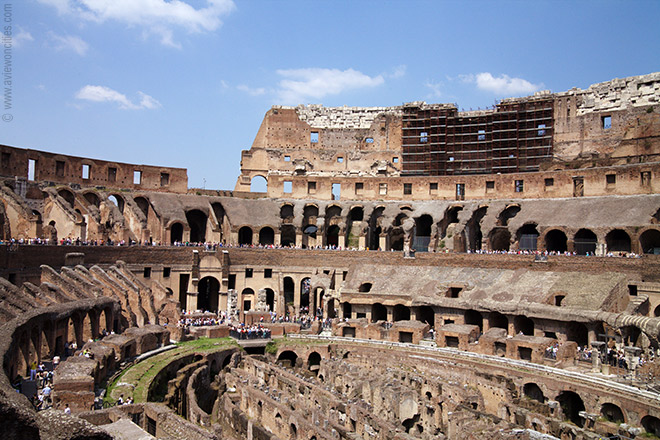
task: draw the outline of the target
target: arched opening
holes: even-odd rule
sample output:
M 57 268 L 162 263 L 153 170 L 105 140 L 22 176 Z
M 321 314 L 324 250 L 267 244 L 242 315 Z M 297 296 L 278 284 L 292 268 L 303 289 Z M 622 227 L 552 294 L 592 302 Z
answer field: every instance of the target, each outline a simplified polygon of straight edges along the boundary
M 273 245 L 274 243 L 274 232 L 272 228 L 270 227 L 264 227 L 260 230 L 259 235 L 259 244 L 264 245 Z
M 242 308 L 244 312 L 252 310 L 252 306 L 255 305 L 255 298 L 254 291 L 253 289 L 248 287 L 249 288 L 244 288 L 241 293 L 241 295 L 243 299 L 243 306 Z
M 384 305 L 379 303 L 376 303 L 372 305 L 371 321 L 374 322 L 383 321 L 387 321 L 387 309 Z
M 498 215 L 497 224 L 499 226 L 507 226 L 510 219 L 516 216 L 520 211 L 520 206 L 516 205 L 511 205 L 506 208 Z
M 250 188 L 250 192 L 255 192 L 266 193 L 267 191 L 268 183 L 267 179 L 263 176 L 259 175 L 252 177 Z
M 535 400 L 541 403 L 545 403 L 545 397 L 542 391 L 539 386 L 535 383 L 526 383 L 523 387 L 523 392 L 526 397 L 530 399 Z
M 319 211 L 317 205 L 306 205 L 303 210 L 303 221 L 302 226 L 303 230 L 302 243 L 302 247 L 305 248 L 317 245 L 317 237 L 318 227 L 317 223 Z
M 653 416 L 648 415 L 641 418 L 641 423 L 643 427 L 647 432 L 656 436 L 656 437 L 660 437 L 660 419 Z
M 362 230 L 362 221 L 364 217 L 364 211 L 362 207 L 356 206 L 351 209 L 348 216 L 347 229 L 346 243 L 346 247 L 351 248 L 359 248 L 359 238 L 361 234 Z
M 294 303 L 294 295 L 295 285 L 293 279 L 290 277 L 285 277 L 283 281 L 284 297 L 285 304 L 286 308 L 286 313 L 289 314 L 289 307 L 293 307 Z
M 296 240 L 295 226 L 289 224 L 281 225 L 281 246 L 295 246 Z
M 572 422 L 579 427 L 583 427 L 584 421 L 580 416 L 579 413 L 585 410 L 585 407 L 583 401 L 577 393 L 570 391 L 562 391 L 556 399 L 560 404 L 564 417 Z
M 654 310 L 654 316 L 656 317 L 660 317 L 660 305 L 658 305 Z
M 506 316 L 496 311 L 489 312 L 489 328 L 500 328 L 508 330 L 508 320 Z
M 620 229 L 615 229 L 606 234 L 606 240 L 607 252 L 625 252 L 627 253 L 631 251 L 631 240 L 629 235 L 624 231 Z
M 202 243 L 206 241 L 206 233 L 207 215 L 199 210 L 192 210 L 186 212 L 186 218 L 188 223 L 190 227 L 190 241 L 194 243 Z
M 402 305 L 398 304 L 394 306 L 393 313 L 393 321 L 401 321 L 410 320 L 410 311 L 409 307 Z
M 281 206 L 280 211 L 280 215 L 281 223 L 284 224 L 292 224 L 294 220 L 294 207 L 291 203 L 286 203 Z
M 221 230 L 223 225 L 225 216 L 225 210 L 221 203 L 217 202 L 211 203 L 211 207 L 215 216 L 215 218 L 218 223 L 218 226 Z
M 477 325 L 479 328 L 479 332 L 482 333 L 483 329 L 483 318 L 480 312 L 475 310 L 471 309 L 465 312 L 465 324 L 472 325 Z
M 493 251 L 509 251 L 510 247 L 511 234 L 507 228 L 503 227 L 497 227 L 490 231 L 489 237 L 490 247 Z
M 321 355 L 318 353 L 314 351 L 308 356 L 308 369 L 313 372 L 317 373 L 320 367 L 321 359 Z
M 400 227 L 396 227 L 391 230 L 390 234 L 390 246 L 391 250 L 398 251 L 402 251 L 404 246 L 404 230 Z
M 364 292 L 362 293 L 370 292 L 372 287 L 372 283 L 362 283 L 359 287 L 359 292 Z
M 61 198 L 65 200 L 70 207 L 73 208 L 75 204 L 75 195 L 70 191 L 66 189 L 59 189 L 58 194 Z
M 352 317 L 352 305 L 348 302 L 343 302 L 342 305 L 343 318 L 346 319 L 351 319 Z
M 575 234 L 574 238 L 575 252 L 579 255 L 584 255 L 591 254 L 595 253 L 597 242 L 597 237 L 595 233 L 588 229 L 581 229 Z
M 446 210 L 443 219 L 439 223 L 439 228 L 440 238 L 442 239 L 447 236 L 448 230 L 450 225 L 460 223 L 458 218 L 459 212 L 463 210 L 463 206 L 452 206 Z
M 339 244 L 339 235 L 340 229 L 338 225 L 332 225 L 327 229 L 326 238 L 326 242 L 328 246 L 332 246 L 337 247 Z
M 426 214 L 415 219 L 415 224 L 413 245 L 413 249 L 418 252 L 427 252 L 430 244 L 433 220 L 431 216 Z
M 629 325 L 630 326 L 625 326 L 621 328 L 621 332 L 622 342 L 627 346 L 638 346 L 639 336 L 640 338 L 641 332 L 638 327 Z
M 247 226 L 244 226 L 239 229 L 238 236 L 239 245 L 252 245 L 253 232 L 251 228 Z
M 468 249 L 473 251 L 482 249 L 482 240 L 483 238 L 481 228 L 481 221 L 486 214 L 488 208 L 487 206 L 483 206 L 474 211 L 472 216 L 466 225 Z
M 518 248 L 521 250 L 533 251 L 537 251 L 537 246 L 539 234 L 537 228 L 535 224 L 524 224 L 516 233 L 517 239 L 519 244 Z
M 560 230 L 554 229 L 547 232 L 545 236 L 545 247 L 547 251 L 552 252 L 562 252 L 562 253 L 567 251 L 567 237 L 565 233 Z
M 124 200 L 120 195 L 116 194 L 113 194 L 108 197 L 108 200 L 116 206 L 120 212 L 121 213 L 123 214 L 124 208 Z
M 642 252 L 646 254 L 660 254 L 660 231 L 654 229 L 650 229 L 641 234 L 639 239 Z
M 525 316 L 519 315 L 514 318 L 514 330 L 516 334 L 520 334 L 530 336 L 534 336 L 534 324 L 533 320 Z
M 309 277 L 301 279 L 300 288 L 301 295 L 300 302 L 300 314 L 308 314 L 310 309 L 310 301 L 311 281 Z
M 431 306 L 418 306 L 416 314 L 417 321 L 423 322 L 427 324 L 432 328 L 434 328 L 435 320 L 435 312 Z
M 336 318 L 337 314 L 335 299 L 333 298 L 332 298 L 328 300 L 327 305 L 327 317 L 331 319 L 332 319 Z
M 376 207 L 373 211 L 370 217 L 369 222 L 368 247 L 371 250 L 378 250 L 380 247 L 380 236 L 383 230 L 382 227 L 383 214 L 385 207 Z
M 179 243 L 183 241 L 183 233 L 184 229 L 182 224 L 178 222 L 171 224 L 170 233 L 170 237 L 171 237 L 170 241 L 172 245 L 176 242 L 180 242 Z
M 286 367 L 291 368 L 295 367 L 298 357 L 295 352 L 290 350 L 286 350 L 279 354 L 276 362 L 280 365 Z
M 610 403 L 604 403 L 601 408 L 601 413 L 602 417 L 608 421 L 613 423 L 620 424 L 625 422 L 624 414 L 620 407 L 614 404 Z
M 567 327 L 567 332 L 566 336 L 568 341 L 572 341 L 576 342 L 580 346 L 588 346 L 588 332 L 587 328 L 584 324 L 576 322 L 570 322 Z
M 275 299 L 275 295 L 273 290 L 269 288 L 265 288 L 266 294 L 266 303 L 270 312 L 273 312 L 274 310 Z
M 208 276 L 201 279 L 198 284 L 197 309 L 205 311 L 217 312 L 218 308 L 219 292 L 220 285 L 218 280 L 216 278 Z
M 91 192 L 84 193 L 84 197 L 88 203 L 92 205 L 98 207 L 96 208 L 100 207 L 100 199 L 95 193 Z
M 149 202 L 146 198 L 142 197 L 135 197 L 134 200 L 140 210 L 143 214 L 146 220 L 147 219 L 148 221 L 149 207 Z

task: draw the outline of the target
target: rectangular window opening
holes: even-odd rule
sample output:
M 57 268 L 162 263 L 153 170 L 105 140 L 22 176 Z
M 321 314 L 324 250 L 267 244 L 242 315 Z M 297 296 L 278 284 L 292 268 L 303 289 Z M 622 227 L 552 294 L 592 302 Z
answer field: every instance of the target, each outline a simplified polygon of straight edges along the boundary
M 289 155 L 285 155 L 284 157 L 284 161 L 286 162 L 290 162 L 291 161 L 291 157 Z
M 611 116 L 603 116 L 601 119 L 603 129 L 606 130 L 610 129 L 612 126 L 612 120 Z
M 253 269 L 251 268 L 246 268 L 245 271 L 245 278 L 252 278 L 253 276 Z
M 145 278 L 150 278 L 151 274 L 151 267 L 144 267 L 143 272 L 144 279 Z
M 316 182 L 308 182 L 308 194 L 312 194 L 316 193 Z
M 57 177 L 64 177 L 65 171 L 65 162 L 63 161 L 56 161 L 56 171 L 55 173 Z
M 333 183 L 332 186 L 332 192 L 333 200 L 340 200 L 341 194 L 341 184 L 337 183 Z
M 651 171 L 642 171 L 640 177 L 641 175 L 641 185 L 644 186 L 650 186 L 651 182 Z
M 515 192 L 518 193 L 522 193 L 524 190 L 524 181 L 522 180 L 515 180 Z
M 393 163 L 399 163 L 399 158 L 397 157 L 393 157 L 392 160 Z
M 171 267 L 164 267 L 163 270 L 163 277 L 165 278 L 169 278 L 171 275 Z
M 165 173 L 163 171 L 160 175 L 160 185 L 161 187 L 170 185 L 169 184 L 169 180 L 170 176 L 169 173 Z
M 292 193 L 292 181 L 284 181 L 283 184 L 283 192 L 288 194 Z
M 318 143 L 319 141 L 319 133 L 317 132 L 311 132 L 310 135 L 310 142 L 313 143 Z
M 464 200 L 465 198 L 465 184 L 461 183 L 457 183 L 459 184 L 456 184 L 456 200 Z
M 356 182 L 355 185 L 355 194 L 361 194 L 363 191 L 364 187 L 364 183 L 362 182 Z
M 404 195 L 411 195 L 412 193 L 412 183 L 404 183 L 403 191 Z
M 382 195 L 387 195 L 387 183 L 380 183 L 379 186 L 379 194 Z
M 495 182 L 493 181 L 486 181 L 486 190 L 491 190 L 495 188 Z
M 436 182 L 433 182 L 429 183 L 429 190 L 431 193 L 439 191 L 438 190 L 438 183 Z
M 112 182 L 111 183 L 116 181 L 117 169 L 113 167 L 109 167 L 108 170 L 108 182 Z
M 141 184 L 142 172 L 138 170 L 135 170 L 134 173 L 133 179 L 133 183 L 137 185 Z
M 545 178 L 544 181 L 545 187 L 550 187 L 554 186 L 554 178 Z
M 236 287 L 236 274 L 229 274 L 228 281 L 228 289 L 235 289 Z
M 10 167 L 10 161 L 11 153 L 7 152 L 2 152 L 1 159 L 1 167 L 4 169 L 9 169 Z
M 90 178 L 90 165 L 86 164 L 83 164 L 82 167 L 82 179 L 87 180 Z
M 616 183 L 616 175 L 614 174 L 607 174 L 606 177 L 606 184 L 609 185 L 615 185 Z
M 272 278 L 272 270 L 271 268 L 268 268 L 264 269 L 264 278 Z
M 546 129 L 546 124 L 538 124 L 537 129 L 537 136 L 545 136 L 546 132 L 545 127 Z
M 369 144 L 374 143 L 374 139 L 371 137 L 367 137 L 365 140 L 365 142 Z
M 28 180 L 33 181 L 35 180 L 36 172 L 36 160 L 32 159 L 28 159 Z
M 481 141 L 485 141 L 486 139 L 485 130 L 478 130 L 478 140 Z
M 342 163 L 344 162 L 344 158 L 340 156 L 341 157 L 337 157 L 337 161 L 338 163 Z
M 426 132 L 421 132 L 420 135 L 420 141 L 421 143 L 425 143 L 428 142 L 428 133 Z

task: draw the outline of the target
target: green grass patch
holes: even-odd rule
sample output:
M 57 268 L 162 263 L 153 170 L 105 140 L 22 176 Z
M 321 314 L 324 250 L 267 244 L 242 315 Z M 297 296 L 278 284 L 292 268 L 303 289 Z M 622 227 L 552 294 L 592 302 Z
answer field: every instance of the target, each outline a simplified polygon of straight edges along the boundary
M 104 402 L 114 405 L 122 393 L 125 401 L 129 396 L 133 398 L 135 403 L 146 402 L 150 385 L 160 371 L 172 362 L 189 355 L 197 353 L 203 353 L 221 350 L 238 346 L 237 342 L 231 338 L 201 338 L 196 340 L 177 343 L 177 347 L 168 351 L 158 354 L 130 367 L 121 373 L 114 382 L 108 385 Z

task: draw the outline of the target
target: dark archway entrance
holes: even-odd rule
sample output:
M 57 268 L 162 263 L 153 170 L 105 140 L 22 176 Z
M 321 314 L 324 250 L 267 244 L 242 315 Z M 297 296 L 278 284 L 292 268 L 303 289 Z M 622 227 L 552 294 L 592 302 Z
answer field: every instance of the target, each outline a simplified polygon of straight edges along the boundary
M 190 227 L 190 241 L 194 243 L 198 242 L 202 243 L 206 241 L 206 232 L 207 216 L 202 211 L 198 210 L 192 210 L 187 212 L 186 213 L 186 218 Z
M 197 308 L 204 311 L 218 312 L 219 289 L 220 285 L 217 279 L 209 276 L 201 279 L 198 284 L 198 295 Z
M 401 321 L 410 320 L 410 310 L 408 307 L 399 304 L 394 306 L 393 313 L 393 321 Z
M 174 244 L 175 242 L 179 242 L 179 243 L 183 241 L 183 231 L 184 229 L 182 224 L 177 222 L 177 223 L 172 224 L 171 229 L 171 244 Z
M 253 233 L 252 229 L 248 226 L 244 226 L 239 229 L 238 237 L 239 245 L 252 245 Z
M 629 235 L 624 231 L 620 229 L 614 229 L 607 234 L 606 237 L 607 252 L 625 252 L 627 253 L 631 251 L 631 240 Z
M 339 226 L 335 225 L 333 225 L 328 228 L 326 236 L 327 236 L 327 245 L 329 246 L 333 246 L 337 247 L 339 244 L 339 234 L 340 230 Z
M 560 403 L 565 418 L 569 420 L 579 427 L 583 427 L 584 421 L 580 416 L 579 413 L 585 410 L 585 407 L 582 399 L 577 393 L 570 391 L 562 391 L 556 400 Z
M 272 228 L 268 227 L 265 227 L 260 230 L 259 235 L 259 244 L 264 245 L 273 245 L 274 243 L 274 232 Z
M 535 224 L 526 224 L 520 228 L 517 232 L 517 237 L 519 245 L 519 250 L 535 251 L 537 250 L 537 246 L 539 234 L 537 228 Z
M 425 214 L 415 220 L 415 225 L 413 245 L 412 246 L 415 251 L 420 252 L 427 252 L 430 244 L 433 220 L 430 215 Z
M 552 252 L 566 252 L 568 248 L 567 247 L 567 237 L 565 233 L 560 230 L 554 229 L 547 232 L 545 236 L 545 247 L 547 251 Z
M 651 229 L 652 230 L 648 230 L 641 234 L 639 239 L 642 252 L 646 254 L 660 254 L 660 231 Z
M 574 235 L 574 242 L 575 252 L 580 255 L 594 254 L 596 249 L 597 243 L 597 236 L 591 230 L 587 229 L 581 229 Z
M 372 305 L 371 322 L 383 321 L 387 321 L 387 308 L 383 305 L 379 303 L 376 303 Z

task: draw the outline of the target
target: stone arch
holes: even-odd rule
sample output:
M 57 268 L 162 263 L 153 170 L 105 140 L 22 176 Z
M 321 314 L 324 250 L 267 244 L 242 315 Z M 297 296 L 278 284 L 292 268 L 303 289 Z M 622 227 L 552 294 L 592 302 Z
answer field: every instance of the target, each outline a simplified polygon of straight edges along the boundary
M 383 321 L 387 321 L 387 309 L 383 304 L 379 303 L 376 303 L 372 305 L 371 321 L 374 322 Z
M 252 310 L 252 308 L 255 304 L 256 299 L 255 292 L 251 287 L 247 287 L 242 290 L 241 295 L 243 299 L 242 308 L 243 311 L 247 311 Z
M 481 334 L 483 330 L 483 317 L 481 313 L 473 309 L 470 309 L 465 311 L 464 319 L 466 324 L 471 325 L 477 325 Z
M 283 366 L 286 366 L 291 368 L 295 367 L 297 362 L 298 356 L 294 351 L 290 350 L 285 350 L 280 353 L 277 358 L 277 363 Z
M 434 309 L 430 306 L 419 306 L 416 313 L 416 317 L 418 321 L 426 323 L 431 327 L 429 328 L 434 328 L 435 320 L 435 313 Z
M 383 228 L 382 221 L 384 213 L 385 207 L 383 206 L 377 206 L 372 212 L 369 219 L 368 249 L 373 250 L 378 250 L 380 247 L 380 237 L 383 232 Z
M 516 334 L 522 333 L 523 335 L 532 336 L 534 335 L 534 322 L 532 319 L 522 315 L 519 315 L 514 318 L 514 330 Z
M 631 241 L 630 237 L 628 233 L 621 229 L 613 229 L 606 235 L 605 240 L 606 240 L 607 252 L 631 252 Z
M 562 231 L 558 229 L 553 229 L 546 232 L 544 238 L 545 249 L 550 252 L 566 252 L 568 248 L 567 243 L 567 238 L 566 234 Z
M 482 240 L 481 221 L 487 212 L 488 206 L 481 206 L 474 211 L 470 219 L 467 223 L 465 230 L 467 235 L 466 237 L 469 251 L 470 250 L 474 251 L 482 249 Z
M 370 292 L 373 285 L 372 283 L 365 282 L 360 285 L 358 291 L 363 293 Z
M 120 195 L 115 193 L 112 194 L 108 196 L 108 201 L 109 201 L 115 205 L 122 214 L 123 214 L 124 210 L 125 202 L 124 198 Z
M 355 206 L 350 209 L 347 219 L 346 247 L 359 248 L 359 239 L 362 234 L 362 222 L 364 218 L 364 208 L 361 206 Z
M 460 222 L 458 218 L 459 212 L 463 210 L 463 206 L 456 205 L 450 207 L 446 209 L 443 219 L 439 223 L 439 233 L 441 239 L 446 237 L 448 228 L 452 224 L 456 224 Z
M 588 330 L 586 326 L 582 323 L 572 321 L 567 325 L 566 332 L 566 336 L 568 341 L 572 341 L 576 342 L 580 346 L 588 346 Z
M 508 331 L 508 320 L 506 316 L 499 312 L 495 311 L 491 311 L 489 314 L 489 328 L 502 328 Z
M 71 191 L 65 188 L 62 188 L 58 190 L 57 194 L 68 203 L 68 204 L 72 209 L 75 205 L 75 194 Z
M 250 187 L 250 192 L 263 192 L 261 193 L 267 192 L 268 188 L 268 180 L 266 176 L 260 175 L 256 175 L 251 178 Z
M 280 215 L 281 223 L 284 224 L 292 224 L 294 220 L 294 205 L 290 203 L 285 203 L 281 205 L 280 210 Z
M 494 251 L 509 251 L 510 247 L 511 238 L 511 234 L 509 230 L 505 227 L 494 227 L 490 232 L 488 236 L 489 237 L 490 249 Z
M 252 245 L 253 236 L 253 232 L 251 228 L 248 226 L 244 226 L 239 229 L 238 234 L 238 244 L 241 245 Z
M 349 303 L 351 302 L 346 302 L 342 303 L 342 309 L 343 317 L 346 319 L 351 319 L 352 315 L 352 305 Z
M 270 227 L 267 226 L 260 229 L 259 234 L 259 244 L 262 245 L 273 245 L 274 243 L 274 230 Z
M 334 298 L 330 298 L 327 302 L 327 318 L 333 319 L 336 318 L 336 314 L 337 315 L 335 306 L 336 302 Z
M 322 358 L 321 356 L 318 352 L 314 351 L 309 354 L 307 361 L 307 365 L 309 370 L 314 372 L 317 373 L 320 367 L 321 360 Z
M 393 313 L 393 321 L 403 321 L 410 320 L 410 308 L 404 305 L 398 304 L 394 306 Z
M 91 191 L 89 191 L 85 193 L 84 192 L 83 196 L 88 203 L 99 208 L 101 200 L 97 194 Z
M 283 278 L 283 289 L 285 306 L 288 314 L 288 308 L 293 307 L 294 303 L 295 284 L 292 278 L 288 276 Z
M 198 286 L 197 309 L 206 311 L 217 312 L 219 304 L 219 298 L 220 282 L 214 277 L 208 276 L 203 278 L 199 281 Z
M 295 246 L 296 242 L 296 234 L 295 227 L 290 224 L 286 224 L 281 226 L 281 236 L 280 241 L 282 246 Z
M 617 405 L 612 403 L 604 403 L 601 407 L 600 413 L 603 418 L 610 422 L 618 424 L 625 423 L 626 419 L 624 413 L 621 408 Z
M 183 241 L 183 237 L 184 227 L 182 223 L 178 222 L 175 222 L 170 225 L 170 241 L 172 245 L 176 242 L 181 242 Z
M 416 252 L 427 252 L 430 246 L 433 222 L 433 218 L 429 214 L 425 214 L 415 218 L 414 237 L 412 247 Z
M 329 226 L 326 232 L 326 244 L 329 246 L 339 246 L 339 242 L 340 228 L 338 225 L 332 225 L 330 226 Z
M 497 218 L 497 225 L 506 227 L 510 219 L 514 217 L 519 213 L 521 209 L 518 204 L 513 204 L 515 205 L 510 205 L 501 211 Z
M 569 420 L 579 427 L 584 426 L 584 421 L 579 413 L 585 410 L 584 402 L 578 394 L 572 391 L 562 391 L 555 400 L 559 402 L 565 418 Z
M 300 305 L 301 313 L 303 313 L 303 308 L 307 307 L 307 311 L 309 311 L 310 305 L 311 285 L 311 281 L 310 277 L 306 277 L 301 280 L 300 285 Z
M 518 242 L 518 249 L 523 250 L 532 251 L 536 251 L 538 246 L 538 241 L 539 233 L 537 229 L 537 225 L 534 223 L 526 223 L 516 231 L 516 239 Z
M 275 309 L 275 295 L 273 289 L 269 288 L 265 288 L 266 294 L 266 303 L 268 307 L 269 311 L 273 312 Z
M 645 415 L 641 420 L 641 424 L 644 429 L 649 433 L 654 435 L 659 438 L 660 434 L 660 418 L 649 415 Z
M 213 212 L 218 223 L 218 226 L 221 230 L 223 225 L 226 213 L 226 212 L 223 206 L 220 202 L 214 202 L 211 204 L 211 208 Z
M 524 384 L 523 388 L 523 392 L 525 396 L 533 400 L 535 400 L 541 403 L 545 403 L 545 397 L 543 392 L 539 386 L 536 383 L 530 382 Z
M 141 196 L 137 197 L 135 197 L 134 200 L 137 205 L 141 211 L 144 215 L 146 220 L 148 220 L 149 212 L 149 202 L 145 197 Z
M 207 222 L 208 218 L 206 214 L 200 210 L 196 209 L 186 212 L 186 217 L 188 224 L 190 228 L 190 241 L 194 243 L 198 242 L 202 243 L 206 241 L 206 230 Z
M 642 253 L 649 254 L 660 254 L 660 231 L 653 229 L 649 229 L 640 234 L 639 238 L 640 248 Z
M 593 254 L 595 252 L 597 245 L 597 237 L 595 233 L 589 229 L 585 228 L 578 230 L 574 237 L 574 244 L 575 252 L 579 255 Z

